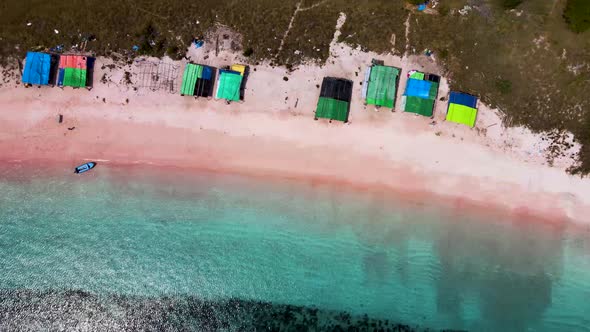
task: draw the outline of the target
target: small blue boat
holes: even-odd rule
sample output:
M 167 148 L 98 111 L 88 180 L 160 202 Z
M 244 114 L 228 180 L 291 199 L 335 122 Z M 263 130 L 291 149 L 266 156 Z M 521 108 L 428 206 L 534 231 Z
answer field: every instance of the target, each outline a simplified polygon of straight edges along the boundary
M 96 166 L 96 163 L 94 162 L 90 162 L 86 163 L 76 167 L 74 172 L 78 174 L 86 172 L 92 169 Z

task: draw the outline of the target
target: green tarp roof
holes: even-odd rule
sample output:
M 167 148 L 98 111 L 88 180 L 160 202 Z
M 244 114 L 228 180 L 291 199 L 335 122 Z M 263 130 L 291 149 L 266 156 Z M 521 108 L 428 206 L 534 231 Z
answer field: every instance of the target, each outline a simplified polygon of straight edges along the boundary
M 429 117 L 433 115 L 435 100 L 437 96 L 438 92 L 439 84 L 438 82 L 428 81 L 431 84 L 428 93 L 428 98 L 422 98 L 417 96 L 413 96 L 405 95 L 406 100 L 405 101 L 404 111 L 418 114 Z M 424 73 L 418 72 L 414 72 L 409 78 L 424 80 L 426 76 Z
M 63 86 L 80 87 L 86 87 L 86 82 L 87 70 L 85 69 L 69 68 L 65 68 L 64 71 Z
M 429 92 L 429 98 L 427 99 L 434 100 L 435 100 L 437 95 L 438 91 L 439 84 L 435 82 L 431 82 L 431 86 Z
M 416 71 L 410 75 L 410 79 L 411 78 L 417 79 L 424 80 L 425 76 L 425 74 L 421 72 Z
M 434 100 L 432 99 L 426 99 L 414 96 L 406 96 L 405 108 L 405 112 L 409 112 L 418 114 L 429 117 L 433 116 Z
M 447 113 L 446 120 L 453 122 L 467 125 L 471 127 L 475 125 L 477 114 L 477 109 L 467 106 L 458 104 L 450 103 Z
M 221 99 L 225 99 L 229 101 L 240 101 L 240 90 L 243 77 L 239 73 L 235 72 L 221 71 L 220 73 L 218 86 L 217 89 L 216 98 Z
M 320 97 L 317 106 L 316 114 L 316 118 L 324 118 L 336 120 L 346 122 L 348 121 L 349 103 L 344 101 L 324 97 Z
M 194 95 L 197 79 L 201 77 L 203 70 L 203 66 L 190 63 L 186 65 L 183 77 L 181 89 L 181 95 L 187 95 L 191 96 Z
M 387 107 L 392 108 L 394 107 L 397 87 L 397 79 L 399 75 L 399 69 L 393 67 L 376 65 L 371 68 L 371 72 L 369 80 L 366 101 L 367 104 Z

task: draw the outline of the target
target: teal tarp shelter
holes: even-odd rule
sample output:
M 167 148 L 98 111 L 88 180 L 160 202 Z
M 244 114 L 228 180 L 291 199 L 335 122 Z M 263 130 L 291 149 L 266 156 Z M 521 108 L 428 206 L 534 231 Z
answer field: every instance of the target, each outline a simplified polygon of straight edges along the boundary
M 233 71 L 229 70 L 220 70 L 219 78 L 216 95 L 216 98 L 220 99 L 224 99 L 228 101 L 241 101 L 240 92 L 243 77 L 240 72 Z

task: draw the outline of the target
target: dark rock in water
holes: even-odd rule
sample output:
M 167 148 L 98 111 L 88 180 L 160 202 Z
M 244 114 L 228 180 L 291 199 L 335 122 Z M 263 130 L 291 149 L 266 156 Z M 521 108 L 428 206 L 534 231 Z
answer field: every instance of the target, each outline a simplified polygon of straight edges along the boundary
M 238 299 L 233 298 L 221 301 L 204 300 L 193 296 L 163 297 L 146 297 L 115 295 L 97 295 L 82 290 L 44 291 L 0 289 L 0 331 L 29 331 L 78 330 L 82 326 L 88 331 L 277 331 L 433 331 L 426 329 L 400 324 L 382 329 L 383 321 L 366 316 L 354 316 L 349 313 L 326 310 L 316 308 Z M 385 320 L 385 325 L 389 325 L 389 321 Z

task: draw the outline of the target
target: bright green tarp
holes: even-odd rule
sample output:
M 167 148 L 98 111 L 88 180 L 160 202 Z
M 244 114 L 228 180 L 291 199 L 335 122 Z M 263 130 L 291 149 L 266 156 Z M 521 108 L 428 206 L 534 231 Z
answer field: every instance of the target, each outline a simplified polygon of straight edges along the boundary
M 240 101 L 240 89 L 242 80 L 242 76 L 238 73 L 221 72 L 219 80 L 219 85 L 217 90 L 217 94 L 216 98 L 221 99 L 225 99 L 229 101 Z
M 86 69 L 70 68 L 65 68 L 64 73 L 63 86 L 80 87 L 86 87 L 86 81 L 87 73 Z
M 447 113 L 446 120 L 453 122 L 467 125 L 473 127 L 475 124 L 477 113 L 477 109 L 473 108 L 463 105 L 451 103 L 449 106 Z
M 372 105 L 383 106 L 393 108 L 395 103 L 397 78 L 399 74 L 399 70 L 396 68 L 388 66 L 372 66 L 371 71 L 366 100 L 367 104 Z
M 421 72 L 415 71 L 417 72 L 412 73 L 410 76 L 410 78 L 418 79 L 420 80 L 424 80 L 425 76 L 425 74 Z
M 204 66 L 189 63 L 185 68 L 181 89 L 181 95 L 187 95 L 192 96 L 194 95 L 197 79 L 202 77 L 203 67 Z
M 348 118 L 349 105 L 347 102 L 330 98 L 320 97 L 318 103 L 316 113 L 316 118 L 324 118 L 342 121 L 345 122 L 349 119 Z

